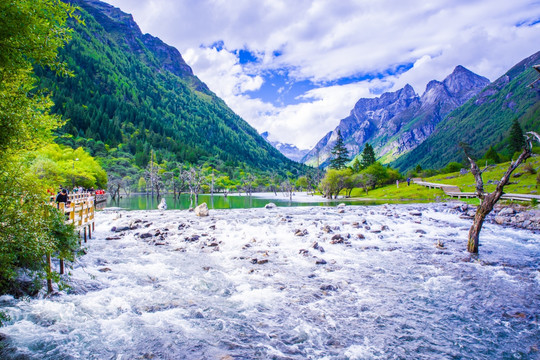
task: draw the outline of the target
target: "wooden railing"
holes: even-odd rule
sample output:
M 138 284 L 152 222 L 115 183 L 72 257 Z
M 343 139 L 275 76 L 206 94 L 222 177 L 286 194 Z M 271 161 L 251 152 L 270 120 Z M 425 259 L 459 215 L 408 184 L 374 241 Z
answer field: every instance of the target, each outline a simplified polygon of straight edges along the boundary
M 56 203 L 54 197 L 51 197 L 51 204 L 64 212 L 67 216 L 66 223 L 74 224 L 76 229 L 84 233 L 83 237 L 85 242 L 87 242 L 87 236 L 91 239 L 91 234 L 95 227 L 95 198 L 93 194 L 89 193 L 83 193 L 79 194 L 72 194 L 68 195 L 68 203 Z
M 423 186 L 427 187 L 431 189 L 435 188 L 442 189 L 447 196 L 453 197 L 457 197 L 458 199 L 465 198 L 474 198 L 478 195 L 474 192 L 461 192 L 460 188 L 454 185 L 450 185 L 446 184 L 425 182 L 420 179 L 414 179 L 414 183 Z M 540 195 L 530 194 L 520 194 L 506 193 L 501 196 L 501 199 L 509 200 L 524 201 L 533 201 L 534 198 L 536 201 L 540 200 Z

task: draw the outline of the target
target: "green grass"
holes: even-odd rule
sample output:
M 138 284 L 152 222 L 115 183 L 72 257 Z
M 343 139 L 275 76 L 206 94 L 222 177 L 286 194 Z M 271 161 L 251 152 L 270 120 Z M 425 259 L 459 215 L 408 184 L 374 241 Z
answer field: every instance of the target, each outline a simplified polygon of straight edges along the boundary
M 404 182 L 400 184 L 398 189 L 395 184 L 382 187 L 372 190 L 366 195 L 363 189 L 358 188 L 353 190 L 351 196 L 353 198 L 385 199 L 392 200 L 424 200 L 433 201 L 444 198 L 448 198 L 442 190 L 437 189 L 431 190 L 425 187 L 414 184 L 413 183 L 409 186 Z
M 509 183 L 504 189 L 505 193 L 537 194 L 536 183 L 537 174 L 530 174 L 524 170 L 525 164 L 521 164 L 513 173 L 510 178 Z M 437 175 L 423 180 L 430 182 L 441 183 L 458 186 L 462 192 L 475 192 L 475 183 L 473 175 L 469 171 L 465 176 L 458 173 L 454 173 Z M 496 184 L 488 184 L 489 180 L 499 181 L 510 164 L 506 162 L 489 167 L 482 175 L 484 183 L 484 190 L 488 192 L 495 191 Z M 533 168 L 540 171 L 540 158 L 536 157 L 527 160 L 527 162 L 532 164 Z M 520 172 L 522 175 L 518 177 L 513 176 Z M 485 169 L 485 166 L 480 168 Z
M 398 188 L 393 184 L 371 190 L 366 194 L 363 189 L 357 188 L 352 191 L 351 198 L 408 201 L 434 201 L 442 199 L 450 199 L 441 189 L 431 189 L 411 183 L 409 187 L 403 181 Z M 536 194 L 536 178 L 537 174 L 530 174 L 523 169 L 525 164 L 521 164 L 513 173 L 510 179 L 510 183 L 504 187 L 505 193 L 513 193 Z M 456 173 L 442 174 L 423 179 L 424 181 L 458 186 L 462 192 L 475 192 L 475 183 L 473 175 L 469 172 L 464 176 L 457 172 Z M 495 184 L 488 184 L 488 180 L 499 181 L 509 165 L 508 162 L 495 165 L 489 168 L 483 173 L 484 189 L 488 192 L 495 190 Z M 532 164 L 533 168 L 540 172 L 540 157 L 535 157 L 527 160 L 527 162 Z M 475 198 L 461 200 L 473 205 L 478 205 L 479 200 Z M 512 176 L 517 173 L 523 174 L 518 177 Z

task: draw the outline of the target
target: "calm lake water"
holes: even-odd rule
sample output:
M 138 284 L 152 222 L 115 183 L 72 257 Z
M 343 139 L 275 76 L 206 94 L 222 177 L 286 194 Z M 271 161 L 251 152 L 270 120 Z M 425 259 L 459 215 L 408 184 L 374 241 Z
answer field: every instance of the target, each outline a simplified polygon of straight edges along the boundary
M 199 204 L 205 202 L 210 209 L 230 209 L 253 208 L 260 208 L 271 202 L 281 207 L 310 206 L 335 206 L 343 202 L 352 205 L 363 205 L 380 204 L 384 202 L 368 201 L 350 201 L 347 199 L 340 199 L 328 201 L 317 195 L 312 196 L 301 193 L 294 195 L 292 201 L 281 193 L 277 195 L 270 193 L 263 194 L 259 193 L 252 196 L 229 195 L 225 197 L 221 194 L 212 196 L 207 194 L 203 195 L 199 195 Z M 128 197 L 126 195 L 114 202 L 109 196 L 106 207 L 117 207 L 129 210 L 147 210 L 156 209 L 161 200 L 154 197 L 143 195 L 132 195 Z M 165 198 L 167 205 L 167 209 L 185 210 L 195 206 L 194 200 L 192 200 L 189 194 L 182 194 L 179 199 L 174 199 L 173 195 L 168 194 L 161 197 Z

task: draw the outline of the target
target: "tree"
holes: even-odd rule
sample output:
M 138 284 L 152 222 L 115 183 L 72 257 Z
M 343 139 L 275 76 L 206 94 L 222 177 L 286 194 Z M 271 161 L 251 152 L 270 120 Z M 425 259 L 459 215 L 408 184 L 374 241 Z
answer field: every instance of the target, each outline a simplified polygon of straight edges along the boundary
M 326 198 L 331 199 L 334 197 L 337 198 L 339 194 L 345 187 L 345 180 L 351 173 L 350 169 L 337 170 L 335 169 L 329 169 L 319 185 L 321 191 Z
M 341 130 L 338 130 L 336 143 L 333 148 L 331 152 L 333 157 L 330 161 L 330 168 L 339 170 L 344 168 L 349 161 L 349 154 L 347 149 L 344 144 L 341 134 Z
M 468 145 L 463 143 L 460 144 L 464 151 L 471 165 L 471 172 L 474 176 L 476 184 L 476 195 L 482 201 L 478 207 L 474 219 L 473 224 L 469 230 L 467 250 L 472 253 L 478 253 L 479 237 L 485 217 L 491 212 L 494 206 L 503 194 L 504 186 L 507 184 L 512 173 L 521 163 L 531 156 L 532 152 L 532 146 L 531 142 L 526 142 L 521 153 L 516 160 L 511 163 L 492 193 L 484 193 L 482 173 L 475 161 L 470 154 L 470 149 Z M 540 142 L 540 136 L 533 132 L 529 133 Z
M 354 160 L 351 166 L 352 169 L 354 173 L 358 173 L 363 169 L 362 166 L 362 165 L 357 155 Z
M 500 156 L 499 155 L 493 147 L 494 146 L 490 146 L 490 147 L 483 157 L 484 159 L 494 161 L 492 162 L 496 164 L 501 162 Z M 522 137 L 523 139 L 523 134 Z
M 372 184 L 373 188 L 377 185 L 382 185 L 386 183 L 390 180 L 390 176 L 388 172 L 388 169 L 378 162 L 375 162 L 365 169 L 362 173 L 371 175 L 374 180 L 375 178 L 375 184 Z
M 302 176 L 297 179 L 296 184 L 297 188 L 299 188 L 301 192 L 303 190 L 301 189 L 306 189 L 307 192 L 309 184 L 307 176 Z
M 366 143 L 364 149 L 362 153 L 362 158 L 361 165 L 362 169 L 365 169 L 376 162 L 376 160 L 374 150 L 372 146 L 368 143 Z
M 365 188 L 365 175 L 363 174 L 353 173 L 345 178 L 344 186 L 347 191 L 347 197 L 350 197 L 353 189 L 356 188 L 361 187 Z
M 0 221 L 0 293 L 9 291 L 21 270 L 37 281 L 49 273 L 43 256 L 68 249 L 63 237 L 52 231 L 57 221 L 48 211 L 46 189 L 52 186 L 52 180 L 38 177 L 31 168 L 35 157 L 34 151 L 51 143 L 53 139 L 52 131 L 58 128 L 62 122 L 58 116 L 49 115 L 52 104 L 45 91 L 35 91 L 34 66 L 48 68 L 60 75 L 67 75 L 66 65 L 57 60 L 57 50 L 70 39 L 70 30 L 65 26 L 67 18 L 73 15 L 74 7 L 59 0 L 42 1 L 26 0 L 5 0 L 0 3 Z
M 510 156 L 512 157 L 516 152 L 520 152 L 526 144 L 524 135 L 521 127 L 517 119 L 514 119 L 510 129 L 509 138 L 509 148 L 511 153 Z

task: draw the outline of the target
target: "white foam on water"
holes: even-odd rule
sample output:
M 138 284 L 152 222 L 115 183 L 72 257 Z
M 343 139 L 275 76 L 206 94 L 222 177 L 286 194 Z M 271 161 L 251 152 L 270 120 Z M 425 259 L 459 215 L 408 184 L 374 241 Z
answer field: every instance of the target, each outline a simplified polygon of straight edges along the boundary
M 388 205 L 371 207 L 345 206 L 343 214 L 333 207 L 312 207 L 210 211 L 210 217 L 200 218 L 186 211 L 144 211 L 120 212 L 116 215 L 98 213 L 96 230 L 87 244 L 87 254 L 78 260 L 72 271 L 72 290 L 53 297 L 21 301 L 8 296 L 0 297 L 0 305 L 13 319 L 0 331 L 9 337 L 11 346 L 44 359 L 74 356 L 82 358 L 218 358 L 227 356 L 243 358 L 304 358 L 353 359 L 401 358 L 415 354 L 424 359 L 436 354 L 461 357 L 473 353 L 480 359 L 520 351 L 529 354 L 533 351 L 535 312 L 540 305 L 538 259 L 540 255 L 540 237 L 535 233 L 487 224 L 482 232 L 479 258 L 471 258 L 465 249 L 470 220 L 462 219 L 441 205 Z M 506 341 L 475 342 L 483 334 L 500 334 Z M 135 225 L 137 229 L 114 232 L 111 228 Z M 162 234 L 141 239 L 143 233 L 157 234 Z M 444 248 L 435 247 L 440 240 Z

